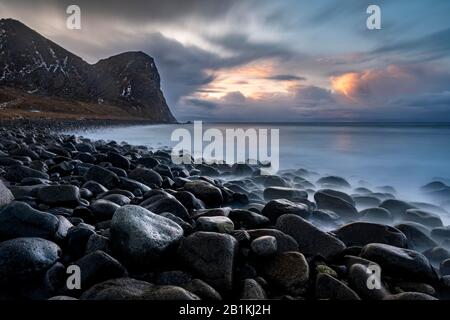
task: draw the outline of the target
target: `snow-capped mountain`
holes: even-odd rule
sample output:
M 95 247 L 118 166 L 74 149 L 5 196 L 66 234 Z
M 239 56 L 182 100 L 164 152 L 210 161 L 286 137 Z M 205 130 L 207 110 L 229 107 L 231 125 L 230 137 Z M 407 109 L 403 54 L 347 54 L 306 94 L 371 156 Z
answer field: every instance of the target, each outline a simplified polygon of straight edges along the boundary
M 17 20 L 9 19 L 0 19 L 0 87 L 6 87 L 23 90 L 29 94 L 39 96 L 64 98 L 64 99 L 98 104 L 98 109 L 105 105 L 116 106 L 133 116 L 163 122 L 172 122 L 176 121 L 168 107 L 160 87 L 160 77 L 153 58 L 142 52 L 127 52 L 102 60 L 92 65 L 31 29 Z

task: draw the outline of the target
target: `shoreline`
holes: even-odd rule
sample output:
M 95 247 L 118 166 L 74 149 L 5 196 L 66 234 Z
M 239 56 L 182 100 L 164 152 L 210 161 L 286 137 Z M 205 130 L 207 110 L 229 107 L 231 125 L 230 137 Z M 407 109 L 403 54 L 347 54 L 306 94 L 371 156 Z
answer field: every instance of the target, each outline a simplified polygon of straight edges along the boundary
M 382 191 L 349 184 L 345 177 L 319 175 L 301 168 L 286 170 L 270 176 L 262 175 L 258 165 L 173 165 L 169 152 L 134 145 L 90 140 L 56 132 L 81 123 L 64 123 L 55 129 L 54 124 L 28 121 L 0 128 L 0 261 L 0 296 L 10 299 L 95 300 L 113 299 L 150 300 L 235 300 L 239 299 L 340 300 L 429 300 L 450 298 L 450 230 L 444 226 L 437 212 L 445 209 L 429 204 L 408 202 L 397 198 L 395 189 L 386 185 Z M 67 287 L 68 267 L 76 265 L 81 269 L 81 290 Z M 434 182 L 423 187 L 423 192 L 443 198 L 450 187 Z M 379 268 L 381 285 L 375 290 L 366 286 L 371 273 L 369 268 Z M 121 120 L 117 125 L 130 124 Z M 93 120 L 92 125 L 104 125 Z

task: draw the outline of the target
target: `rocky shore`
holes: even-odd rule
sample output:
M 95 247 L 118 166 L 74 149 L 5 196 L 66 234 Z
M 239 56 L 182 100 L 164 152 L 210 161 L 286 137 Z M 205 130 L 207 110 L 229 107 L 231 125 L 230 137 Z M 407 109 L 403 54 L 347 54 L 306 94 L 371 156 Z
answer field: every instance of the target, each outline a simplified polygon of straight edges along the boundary
M 174 165 L 167 150 L 150 150 L 146 147 L 114 142 L 94 141 L 58 133 L 47 126 L 3 126 L 0 131 L 0 299 L 105 300 L 198 300 L 245 299 L 420 300 L 448 299 L 450 295 L 450 228 L 445 226 L 440 217 L 448 215 L 450 188 L 442 182 L 432 182 L 422 188 L 430 203 L 397 200 L 395 188 L 387 186 L 379 188 L 351 184 L 342 177 L 322 176 L 304 169 L 282 171 L 276 176 L 263 176 L 259 167 L 245 164 L 230 165 Z

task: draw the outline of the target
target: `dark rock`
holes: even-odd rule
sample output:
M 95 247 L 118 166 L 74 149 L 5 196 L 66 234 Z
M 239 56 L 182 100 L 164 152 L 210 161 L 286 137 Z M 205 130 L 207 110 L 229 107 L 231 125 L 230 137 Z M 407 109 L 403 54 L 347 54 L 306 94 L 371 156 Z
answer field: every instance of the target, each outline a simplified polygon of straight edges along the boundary
M 162 256 L 168 254 L 171 250 L 177 246 L 183 235 L 183 229 L 177 224 L 171 220 L 155 214 L 141 207 L 132 205 L 128 205 L 118 209 L 115 213 L 112 219 L 110 231 L 111 235 L 111 244 L 113 249 L 124 262 L 138 266 L 145 266 L 160 261 Z
M 230 212 L 228 216 L 233 222 L 236 228 L 244 228 L 248 229 L 253 228 L 258 228 L 268 226 L 270 223 L 269 219 L 265 216 L 252 211 L 239 209 L 235 209 Z
M 415 292 L 403 292 L 405 293 L 401 293 L 387 296 L 384 300 L 404 300 L 408 301 L 421 300 L 439 300 L 434 297 L 423 293 Z
M 79 266 L 80 270 L 81 279 L 81 288 L 84 289 L 90 288 L 92 285 L 111 279 L 125 277 L 127 276 L 127 272 L 125 268 L 115 259 L 106 253 L 102 251 L 94 251 L 75 262 L 75 265 Z
M 92 234 L 86 243 L 85 250 L 85 255 L 88 255 L 98 250 L 110 254 L 110 242 L 108 238 L 98 234 Z
M 215 288 L 222 291 L 228 291 L 232 289 L 233 279 L 233 272 L 237 248 L 237 242 L 231 235 L 206 232 L 196 232 L 183 240 L 180 246 L 178 253 L 181 261 L 191 270 Z
M 129 173 L 129 178 L 133 179 L 144 184 L 145 185 L 150 187 L 155 185 L 156 186 L 161 186 L 163 181 L 163 180 L 160 174 L 151 169 L 141 168 L 137 168 L 135 169 Z
M 220 216 L 214 217 L 201 217 L 197 219 L 196 224 L 196 230 L 201 231 L 213 232 L 222 233 L 232 233 L 234 230 L 234 226 L 233 221 L 226 217 Z
M 80 192 L 78 187 L 71 185 L 57 185 L 53 186 L 46 186 L 39 189 L 37 194 L 40 201 L 47 204 L 52 205 L 59 205 L 74 206 L 78 205 L 80 198 Z
M 77 259 L 83 256 L 86 251 L 86 245 L 89 239 L 96 232 L 87 225 L 81 223 L 76 226 L 69 229 L 66 238 L 67 246 L 67 250 L 70 255 Z
M 95 181 L 91 181 L 93 180 L 89 181 L 88 181 L 82 185 L 82 188 L 84 188 L 92 192 L 92 194 L 96 196 L 97 195 L 107 192 L 108 190 L 106 187 L 101 184 Z
M 32 177 L 36 178 L 49 179 L 49 175 L 43 172 L 24 166 L 18 165 L 14 165 L 16 166 L 12 166 L 8 167 L 7 172 L 5 176 L 5 179 L 11 182 L 19 182 L 23 179 Z
M 159 273 L 155 278 L 154 284 L 158 285 L 167 285 L 182 286 L 192 280 L 192 276 L 188 273 L 183 271 L 176 270 L 174 271 L 167 271 Z
M 408 221 L 410 221 L 422 224 L 431 228 L 438 227 L 442 227 L 443 225 L 441 218 L 436 214 L 422 210 L 418 209 L 407 209 L 403 217 L 403 220 Z
M 5 241 L 0 243 L 0 283 L 7 284 L 19 285 L 24 282 L 30 281 L 42 276 L 59 259 L 60 249 L 55 243 L 39 238 L 29 237 L 31 238 L 18 238 Z
M 292 295 L 299 295 L 304 293 L 306 284 L 309 279 L 309 266 L 303 254 L 296 252 L 287 252 L 276 256 L 262 265 L 262 273 L 264 277 L 268 282 Z
M 354 196 L 352 197 L 354 201 L 356 206 L 359 208 L 364 208 L 364 209 L 368 208 L 377 207 L 381 204 L 381 200 L 378 199 L 378 198 L 371 196 Z
M 204 202 L 199 199 L 196 198 L 191 192 L 185 191 L 179 191 L 181 192 L 176 192 L 174 196 L 179 202 L 183 204 L 184 207 L 188 210 L 195 210 L 204 209 L 205 207 Z
M 317 299 L 336 300 L 360 300 L 359 296 L 351 289 L 347 285 L 335 278 L 325 273 L 321 273 L 316 277 L 315 294 Z
M 265 291 L 259 283 L 253 279 L 245 279 L 243 283 L 242 289 L 240 297 L 241 300 L 263 300 L 267 299 L 267 296 Z
M 58 229 L 59 221 L 57 217 L 51 214 L 34 209 L 24 202 L 14 201 L 8 205 L 3 207 L 0 212 L 0 239 L 9 239 L 23 237 L 35 237 L 47 239 L 53 239 Z
M 143 157 L 136 160 L 137 165 L 138 164 L 148 168 L 151 169 L 158 165 L 159 163 L 159 162 L 156 158 L 150 157 Z
M 427 250 L 423 252 L 424 256 L 434 265 L 435 265 L 439 266 L 441 262 L 447 259 L 450 259 L 450 252 L 447 250 L 441 247 L 435 247 Z
M 201 300 L 196 295 L 180 287 L 174 286 L 155 286 L 145 292 L 144 293 L 141 298 L 144 300 L 168 300 L 172 301 L 189 300 Z
M 269 187 L 264 190 L 264 200 L 283 199 L 291 200 L 300 199 L 307 199 L 308 195 L 306 191 L 298 189 L 293 188 L 281 187 Z
M 257 239 L 257 238 L 266 236 L 270 236 L 275 238 L 277 243 L 277 253 L 281 253 L 289 251 L 298 251 L 298 245 L 296 241 L 290 236 L 276 229 L 255 229 L 253 230 L 248 230 L 247 232 L 249 235 L 251 240 Z
M 95 285 L 83 293 L 80 298 L 82 300 L 142 300 L 142 297 L 146 291 L 152 289 L 153 285 L 147 282 L 138 280 L 131 278 L 119 278 L 115 279 L 109 280 Z
M 122 206 L 130 204 L 131 201 L 129 197 L 122 194 L 109 194 L 107 195 L 102 197 L 103 200 L 106 200 L 114 203 L 120 206 Z M 131 196 L 133 196 L 132 193 Z
M 303 218 L 309 218 L 310 214 L 308 206 L 304 204 L 291 202 L 292 201 L 281 199 L 276 200 L 272 200 L 267 203 L 262 211 L 262 215 L 268 217 L 272 223 L 275 223 L 278 218 L 279 217 L 286 214 L 290 214 L 299 216 Z
M 205 181 L 198 180 L 187 182 L 184 186 L 184 190 L 192 193 L 196 197 L 203 201 L 207 205 L 212 207 L 221 205 L 223 201 L 223 196 L 221 190 L 215 186 Z
M 273 175 L 271 176 L 265 176 L 264 179 L 263 183 L 264 187 L 291 187 L 289 183 L 284 179 L 278 176 Z
M 392 215 L 387 209 L 381 208 L 369 208 L 360 212 L 361 218 L 361 220 L 368 222 L 377 223 L 391 223 L 394 219 Z
M 5 205 L 9 204 L 10 203 L 14 200 L 14 196 L 11 191 L 7 188 L 1 179 L 0 180 L 0 208 Z
M 271 236 L 262 236 L 258 238 L 257 238 L 252 241 L 250 246 L 252 251 L 258 256 L 261 257 L 266 257 L 274 255 L 277 251 L 277 241 L 275 237 Z
M 202 300 L 206 300 L 213 301 L 222 300 L 222 298 L 220 294 L 212 287 L 205 282 L 199 279 L 193 279 L 193 280 L 181 286 L 185 289 L 201 298 Z
M 439 271 L 440 271 L 441 276 L 446 276 L 450 275 L 450 259 L 445 259 L 447 260 L 442 261 L 440 265 Z
M 326 176 L 328 177 L 323 177 L 319 179 L 316 183 L 322 186 L 332 186 L 344 188 L 351 188 L 351 185 L 343 178 L 335 176 Z
M 130 162 L 127 158 L 122 155 L 115 152 L 111 152 L 109 153 L 108 153 L 106 158 L 105 161 L 110 163 L 114 166 L 123 169 L 128 170 L 130 167 Z
M 173 221 L 179 225 L 183 230 L 185 235 L 188 235 L 192 233 L 194 228 L 193 227 L 191 224 L 185 221 L 179 217 L 172 214 L 173 213 L 165 212 L 164 212 L 160 214 L 160 215 Z
M 363 222 L 355 222 L 343 226 L 333 232 L 334 234 L 348 246 L 363 246 L 372 243 L 382 243 L 404 248 L 407 242 L 407 237 L 398 229 L 390 226 L 379 224 Z
M 353 204 L 353 203 L 346 201 L 346 197 L 350 197 L 343 193 L 328 189 L 320 190 L 313 195 L 320 210 L 321 209 L 330 210 L 334 212 L 340 216 L 345 219 L 355 219 L 359 216 L 357 211 Z
M 100 199 L 95 201 L 91 204 L 90 208 L 93 214 L 97 221 L 101 221 L 110 220 L 113 216 L 116 211 L 120 208 L 120 206 L 114 202 L 103 199 Z
M 145 206 L 145 208 L 156 214 L 161 214 L 159 213 L 167 212 L 171 213 L 180 218 L 186 221 L 190 220 L 189 214 L 187 210 L 178 200 L 173 197 L 165 197 Z
M 113 172 L 109 170 L 99 166 L 95 165 L 96 166 L 92 166 L 85 174 L 85 178 L 88 182 L 90 180 L 95 181 L 99 183 L 105 187 L 110 189 L 113 188 L 119 184 L 119 177 Z M 90 189 L 84 185 L 82 186 L 86 188 Z M 91 191 L 95 193 L 92 189 Z
M 437 280 L 437 276 L 427 258 L 420 253 L 410 250 L 396 247 L 384 244 L 379 244 L 375 243 L 373 244 L 369 244 L 364 247 L 361 252 L 361 257 L 368 259 L 377 263 L 381 266 L 384 274 L 391 274 L 402 278 L 413 279 L 426 282 L 428 281 L 433 282 Z
M 450 227 L 446 226 L 448 227 L 440 227 L 432 229 L 430 234 L 433 239 L 440 242 L 450 239 Z
M 397 224 L 395 227 L 405 234 L 407 238 L 407 248 L 418 251 L 422 251 L 438 246 L 438 244 L 434 241 L 425 233 L 421 229 L 416 227 L 413 223 L 403 223 L 401 224 Z
M 379 283 L 377 283 L 369 278 L 377 275 L 367 268 L 371 267 L 356 263 L 350 267 L 348 276 L 349 280 L 350 287 L 357 292 L 360 297 L 364 299 L 375 300 L 382 300 L 390 294 L 381 281 L 381 279 L 378 279 Z M 368 284 L 373 285 L 369 288 Z
M 415 209 L 417 208 L 413 205 L 407 202 L 399 200 L 392 199 L 388 199 L 388 200 L 383 201 L 380 205 L 381 208 L 385 208 L 386 209 L 397 219 L 401 219 L 405 214 L 406 210 L 411 209 Z
M 141 190 L 139 191 L 143 194 L 151 190 L 150 187 L 146 186 L 146 185 L 135 180 L 123 177 L 119 177 L 120 181 L 118 187 L 119 187 L 134 193 L 137 190 Z
M 276 224 L 277 229 L 293 237 L 297 242 L 299 246 L 299 251 L 308 256 L 320 255 L 325 258 L 329 258 L 339 254 L 346 248 L 345 244 L 337 238 L 319 229 L 307 221 L 296 215 L 288 214 L 290 215 L 284 215 L 279 217 Z

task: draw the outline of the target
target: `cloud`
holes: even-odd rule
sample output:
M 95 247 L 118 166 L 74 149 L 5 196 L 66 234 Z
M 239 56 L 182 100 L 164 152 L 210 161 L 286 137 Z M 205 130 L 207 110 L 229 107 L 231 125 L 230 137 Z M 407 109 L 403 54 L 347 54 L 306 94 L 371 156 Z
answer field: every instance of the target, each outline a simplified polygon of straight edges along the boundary
M 267 77 L 267 79 L 281 81 L 303 81 L 308 80 L 304 77 L 296 76 L 297 75 L 281 74 L 277 74 L 279 75 L 275 75 Z

